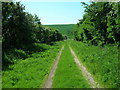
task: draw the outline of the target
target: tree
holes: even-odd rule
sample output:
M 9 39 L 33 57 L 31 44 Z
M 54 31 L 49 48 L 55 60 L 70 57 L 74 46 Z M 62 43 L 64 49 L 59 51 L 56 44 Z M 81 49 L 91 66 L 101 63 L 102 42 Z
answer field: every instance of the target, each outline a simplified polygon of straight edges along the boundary
M 21 4 L 19 3 L 21 2 L 12 3 L 14 2 L 4 2 L 2 6 L 3 12 L 2 11 L 3 17 L 2 15 L 3 29 L 3 35 L 2 33 L 3 39 L 3 44 L 4 48 L 9 48 L 14 47 L 19 48 L 23 48 L 24 43 L 25 44 L 29 44 L 32 43 L 32 24 L 31 20 L 32 21 L 29 14 L 25 12 L 24 13 L 25 7 Z
M 119 21 L 118 11 L 120 6 L 118 3 L 104 2 L 93 2 L 89 5 L 88 5 L 84 3 L 83 4 L 86 9 L 85 8 L 85 13 L 82 20 L 79 20 L 79 23 L 77 23 L 78 29 L 75 34 L 76 40 L 78 40 L 91 43 L 95 45 L 100 45 L 104 46 L 106 44 L 113 43 L 117 43 L 120 39 L 118 37 L 120 32 L 119 29 L 120 31 L 119 27 L 120 28 L 118 23 Z

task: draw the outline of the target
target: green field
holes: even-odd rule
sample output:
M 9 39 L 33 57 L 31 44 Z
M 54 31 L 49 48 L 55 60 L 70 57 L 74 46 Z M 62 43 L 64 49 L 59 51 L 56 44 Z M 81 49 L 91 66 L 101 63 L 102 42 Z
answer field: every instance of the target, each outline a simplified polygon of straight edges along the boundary
M 44 26 L 48 27 L 59 30 L 61 33 L 65 35 L 69 38 L 73 38 L 74 36 L 74 32 L 76 29 L 76 25 L 74 24 L 61 24 L 57 25 L 44 25 Z

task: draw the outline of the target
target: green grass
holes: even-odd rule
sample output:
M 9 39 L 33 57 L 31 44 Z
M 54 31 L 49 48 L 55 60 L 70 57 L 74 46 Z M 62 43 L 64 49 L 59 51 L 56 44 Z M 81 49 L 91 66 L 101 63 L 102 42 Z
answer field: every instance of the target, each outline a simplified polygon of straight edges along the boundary
M 37 88 L 42 87 L 50 71 L 51 67 L 53 64 L 55 60 L 57 55 L 58 55 L 59 51 L 61 48 L 61 44 L 59 43 L 53 46 L 49 46 L 48 44 L 49 49 L 45 50 L 44 52 L 40 52 L 32 54 L 31 57 L 27 58 L 24 60 L 18 60 L 15 64 L 10 66 L 9 69 L 10 70 L 3 71 L 2 83 L 2 87 L 5 88 Z
M 61 33 L 65 35 L 69 38 L 73 38 L 74 36 L 74 34 L 73 34 L 76 29 L 76 25 L 74 24 L 62 24 L 58 25 L 45 25 L 46 27 L 50 27 L 56 29 L 58 29 Z
M 112 44 L 112 46 L 108 45 L 103 48 L 102 47 L 94 46 L 88 46 L 88 45 L 81 42 L 73 41 L 71 41 L 69 42 L 71 46 L 75 52 L 78 57 L 87 68 L 88 70 L 93 76 L 98 83 L 100 83 L 101 86 L 105 88 L 115 88 L 119 87 L 120 83 L 120 79 L 118 75 L 119 75 L 120 70 L 118 70 L 119 61 L 118 60 L 118 50 L 117 46 L 113 46 Z
M 2 73 L 2 87 L 5 88 L 36 88 L 43 87 L 43 85 L 45 82 L 53 64 L 58 54 L 60 49 L 63 44 L 65 45 L 65 49 L 64 49 L 59 62 L 58 65 L 55 75 L 55 77 L 53 79 L 53 88 L 88 88 L 90 87 L 88 84 L 87 80 L 83 77 L 79 68 L 78 68 L 70 51 L 68 46 L 69 44 L 83 64 L 92 75 L 94 78 L 100 85 L 101 86 L 105 88 L 114 88 L 119 87 L 120 83 L 120 79 L 118 75 L 119 75 L 120 71 L 118 68 L 119 63 L 120 64 L 118 60 L 118 50 L 117 46 L 111 45 L 106 45 L 105 47 L 93 46 L 92 45 L 90 46 L 84 43 L 71 40 L 68 40 L 64 42 L 59 42 L 56 44 L 52 46 L 43 44 L 38 45 L 40 48 L 31 48 L 34 49 L 29 52 L 33 51 L 27 58 L 23 60 L 22 58 L 24 58 L 24 54 L 26 57 L 26 53 L 30 53 L 19 50 L 13 50 L 14 52 L 13 56 L 12 54 L 12 50 L 10 54 L 9 52 L 11 58 L 15 55 L 16 55 L 13 61 L 14 61 L 14 65 L 10 65 L 9 69 L 4 70 Z M 18 56 L 19 53 L 21 59 L 17 59 L 16 56 Z M 41 52 L 41 48 L 42 49 L 43 52 Z M 39 50 L 36 52 L 34 51 Z
M 64 49 L 60 58 L 60 61 L 59 61 L 57 69 L 55 75 L 53 79 L 53 88 L 89 88 L 90 86 L 85 78 L 83 77 L 81 72 L 80 69 L 79 69 L 74 61 L 74 58 L 71 53 L 68 46 L 66 44 L 64 48 Z
M 2 60 L 3 58 L 2 62 L 3 64 L 2 68 L 3 70 L 8 69 L 10 64 L 13 64 L 20 60 L 23 60 L 32 56 L 33 53 L 42 52 L 48 49 L 49 49 L 50 46 L 46 44 L 36 43 L 32 43 L 34 44 L 30 44 L 23 47 L 25 48 L 19 49 L 13 48 L 6 50 L 3 49 L 4 52 L 2 53 L 3 55 Z

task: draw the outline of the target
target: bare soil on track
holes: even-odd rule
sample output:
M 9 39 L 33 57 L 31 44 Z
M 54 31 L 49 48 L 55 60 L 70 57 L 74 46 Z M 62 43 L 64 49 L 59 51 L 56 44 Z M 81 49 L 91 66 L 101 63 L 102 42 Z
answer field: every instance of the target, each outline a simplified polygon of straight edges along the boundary
M 63 46 L 59 53 L 59 54 L 50 72 L 50 74 L 49 74 L 47 79 L 45 83 L 43 88 L 52 88 L 52 79 L 54 76 L 58 63 L 60 59 L 60 57 L 64 48 L 64 46 Z
M 74 57 L 75 62 L 81 70 L 83 74 L 83 75 L 89 82 L 91 86 L 91 88 L 100 88 L 99 84 L 96 82 L 95 81 L 92 76 L 87 70 L 86 67 L 85 68 L 77 57 L 73 50 L 72 49 L 71 47 L 70 50 L 72 54 Z

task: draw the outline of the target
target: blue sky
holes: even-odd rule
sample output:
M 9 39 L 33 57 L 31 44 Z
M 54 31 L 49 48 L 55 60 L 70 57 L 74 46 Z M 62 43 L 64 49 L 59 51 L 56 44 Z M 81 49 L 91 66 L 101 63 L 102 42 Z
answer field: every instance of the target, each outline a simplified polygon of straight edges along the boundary
M 26 11 L 34 15 L 35 14 L 41 18 L 41 22 L 43 25 L 48 24 L 76 24 L 78 21 L 78 19 L 81 19 L 84 13 L 84 9 L 81 3 L 79 2 L 20 2 L 25 5 Z

